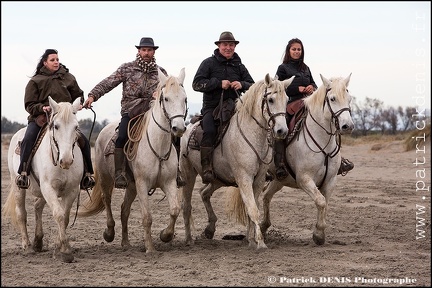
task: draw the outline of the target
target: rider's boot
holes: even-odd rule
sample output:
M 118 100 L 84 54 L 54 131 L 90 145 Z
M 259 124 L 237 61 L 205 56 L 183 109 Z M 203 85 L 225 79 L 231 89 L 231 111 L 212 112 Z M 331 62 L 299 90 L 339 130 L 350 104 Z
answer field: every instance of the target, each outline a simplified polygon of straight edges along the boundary
M 115 148 L 114 156 L 115 164 L 115 188 L 123 189 L 127 187 L 129 185 L 128 184 L 125 173 L 125 155 L 123 151 L 123 148 Z
M 79 138 L 78 143 L 83 155 L 84 165 L 84 172 L 83 177 L 80 183 L 80 189 L 85 189 L 83 190 L 92 189 L 95 185 L 95 180 L 93 176 L 94 173 L 92 164 L 91 155 L 91 150 L 90 143 L 84 139 L 84 136 L 83 136 Z
M 337 175 L 340 175 L 345 176 L 348 172 L 354 168 L 354 164 L 350 161 L 347 159 L 342 157 L 341 161 L 341 165 L 340 166 Z
M 200 147 L 201 157 L 201 163 L 203 172 L 201 176 L 203 184 L 207 184 L 211 182 L 214 181 L 214 178 L 212 166 L 212 157 L 213 147 L 208 147 L 202 146 Z
M 285 145 L 284 140 L 275 140 L 274 143 L 274 148 L 275 152 L 274 157 L 274 161 L 276 169 L 276 177 L 278 180 L 282 180 L 286 178 L 289 174 L 289 173 L 285 164 Z
M 19 175 L 15 178 L 15 182 L 17 186 L 21 189 L 26 189 L 29 187 L 30 183 L 30 178 L 29 180 L 30 172 L 30 164 L 28 163 L 31 153 L 33 146 L 33 144 L 29 141 L 24 139 L 21 143 L 20 150 L 20 164 L 17 172 L 18 172 Z
M 177 187 L 182 187 L 186 185 L 185 181 L 183 179 L 178 165 L 177 167 L 177 174 L 176 181 Z M 180 137 L 174 137 L 173 142 L 174 145 L 177 153 L 177 158 L 179 162 L 180 154 Z

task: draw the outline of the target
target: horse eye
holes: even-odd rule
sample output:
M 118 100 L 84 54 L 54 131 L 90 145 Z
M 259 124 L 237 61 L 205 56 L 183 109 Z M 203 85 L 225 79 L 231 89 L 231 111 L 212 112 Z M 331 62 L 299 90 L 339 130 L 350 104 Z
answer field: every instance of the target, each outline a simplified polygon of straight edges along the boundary
M 335 102 L 336 101 L 336 97 L 332 96 L 330 100 L 331 102 Z
M 274 103 L 274 102 L 273 98 L 269 98 L 268 102 L 272 104 Z

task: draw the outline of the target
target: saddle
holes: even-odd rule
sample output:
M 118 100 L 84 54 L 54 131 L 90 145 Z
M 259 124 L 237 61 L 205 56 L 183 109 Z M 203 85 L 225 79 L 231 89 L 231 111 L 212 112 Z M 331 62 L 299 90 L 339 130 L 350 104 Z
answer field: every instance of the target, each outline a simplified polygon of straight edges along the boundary
M 216 126 L 218 127 L 216 136 L 216 140 L 213 146 L 214 147 L 218 146 L 222 141 L 223 137 L 226 132 L 230 122 L 231 117 L 235 114 L 235 102 L 231 99 L 227 99 L 218 105 L 213 112 L 213 117 L 215 120 Z M 203 131 L 202 126 L 200 121 L 199 125 L 196 125 L 191 133 L 188 143 L 188 148 L 196 150 L 200 150 L 200 145 L 203 135 Z M 201 114 L 194 116 L 191 120 L 192 124 L 202 120 L 203 116 Z
M 288 145 L 297 134 L 300 131 L 303 121 L 307 115 L 306 110 L 303 99 L 299 99 L 295 101 L 288 104 L 286 109 L 287 113 L 287 123 L 289 131 L 288 135 L 285 139 L 285 147 Z

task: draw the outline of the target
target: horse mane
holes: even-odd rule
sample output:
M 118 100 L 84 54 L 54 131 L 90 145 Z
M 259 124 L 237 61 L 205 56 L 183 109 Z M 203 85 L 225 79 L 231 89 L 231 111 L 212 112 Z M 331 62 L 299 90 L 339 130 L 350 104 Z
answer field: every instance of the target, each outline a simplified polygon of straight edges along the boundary
M 153 108 L 156 103 L 161 100 L 160 98 L 162 94 L 162 88 L 165 88 L 167 93 L 171 92 L 172 91 L 177 94 L 177 93 L 180 89 L 177 78 L 173 76 L 169 76 L 163 87 L 161 82 L 159 81 L 154 97 L 155 98 L 150 101 L 149 107 L 150 107 L 148 111 L 144 114 L 143 125 L 144 132 L 147 128 L 149 123 Z
M 308 96 L 304 98 L 304 102 L 307 109 L 310 111 L 318 110 L 316 112 L 318 114 L 320 109 L 321 111 L 327 92 L 327 88 L 323 83 L 315 92 Z M 330 88 L 335 92 L 332 94 L 339 98 L 345 98 L 346 93 L 345 92 L 347 88 L 344 83 L 344 79 L 341 77 L 333 77 L 328 80 L 331 82 Z M 337 99 L 341 101 L 345 99 L 343 99 Z
M 51 121 L 55 115 L 58 115 L 62 121 L 66 122 L 67 124 L 70 120 L 70 116 L 74 114 L 72 105 L 69 104 L 71 103 L 65 102 L 59 102 L 58 111 L 56 114 L 51 114 Z
M 264 79 L 254 83 L 239 99 L 236 103 L 236 111 L 238 111 L 238 115 L 240 119 L 253 115 L 260 112 L 260 106 L 255 104 L 257 95 L 264 95 L 264 90 L 265 86 Z

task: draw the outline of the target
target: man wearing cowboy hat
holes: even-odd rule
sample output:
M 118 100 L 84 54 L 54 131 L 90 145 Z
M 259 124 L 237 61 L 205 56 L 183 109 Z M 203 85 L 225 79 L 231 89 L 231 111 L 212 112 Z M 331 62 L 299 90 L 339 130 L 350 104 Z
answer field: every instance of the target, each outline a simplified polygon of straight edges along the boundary
M 215 142 L 217 133 L 217 129 L 213 114 L 214 110 L 219 105 L 222 96 L 223 101 L 232 100 L 236 100 L 240 94 L 248 89 L 255 82 L 235 51 L 236 46 L 240 42 L 236 40 L 231 32 L 226 31 L 221 33 L 219 40 L 214 42 L 218 47 L 214 52 L 212 56 L 205 59 L 200 65 L 193 80 L 192 85 L 194 90 L 203 93 L 203 103 L 201 113 L 203 116 L 201 124 L 203 129 L 203 136 L 200 149 L 201 153 L 201 163 L 203 171 L 201 176 L 204 184 L 214 181 L 214 177 L 212 168 L 213 146 Z
M 156 64 L 156 60 L 154 56 L 155 52 L 159 47 L 154 45 L 154 40 L 150 37 L 142 37 L 139 44 L 134 46 L 138 49 L 135 61 L 128 62 L 120 65 L 118 69 L 100 82 L 89 92 L 88 97 L 83 106 L 89 109 L 94 101 L 95 102 L 123 82 L 123 89 L 121 103 L 121 119 L 118 131 L 118 137 L 115 143 L 115 188 L 126 188 L 128 184 L 125 174 L 125 156 L 123 148 L 129 138 L 127 132 L 128 124 L 131 118 L 129 114 L 134 107 L 146 104 L 145 111 L 149 109 L 149 104 L 153 94 L 156 89 L 159 82 L 158 69 L 160 69 L 167 77 L 168 75 L 165 69 Z

